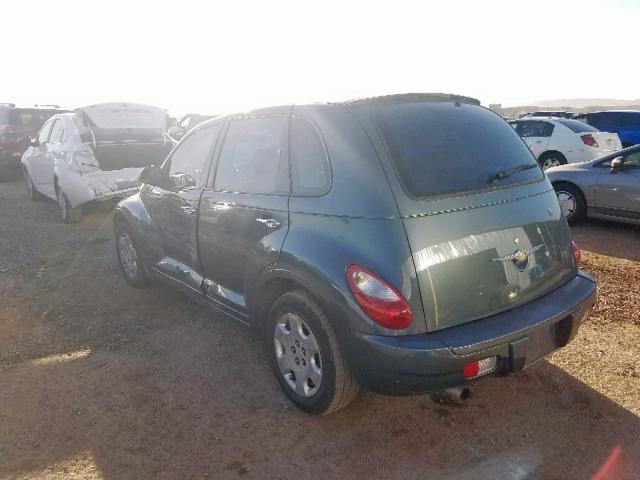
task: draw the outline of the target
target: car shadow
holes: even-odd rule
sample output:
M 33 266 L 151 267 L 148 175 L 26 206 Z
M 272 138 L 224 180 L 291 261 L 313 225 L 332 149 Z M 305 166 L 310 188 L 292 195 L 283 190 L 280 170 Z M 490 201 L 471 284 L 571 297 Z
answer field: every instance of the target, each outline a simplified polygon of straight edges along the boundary
M 48 474 L 111 479 L 168 478 L 400 478 L 591 478 L 617 447 L 623 450 L 629 472 L 640 472 L 640 418 L 546 361 L 519 375 L 507 378 L 489 378 L 475 383 L 472 398 L 463 404 L 435 401 L 430 396 L 387 397 L 364 392 L 347 408 L 328 417 L 311 417 L 296 410 L 279 391 L 257 339 L 244 327 L 215 318 L 203 311 L 190 318 L 177 318 L 174 325 L 164 324 L 116 350 L 85 347 L 76 351 L 23 361 L 0 371 L 0 440 L 0 478 L 27 478 Z
M 634 261 L 640 261 L 640 227 L 638 226 L 625 224 L 603 220 L 589 219 L 572 226 L 571 228 L 574 239 L 581 249 L 595 253 Z

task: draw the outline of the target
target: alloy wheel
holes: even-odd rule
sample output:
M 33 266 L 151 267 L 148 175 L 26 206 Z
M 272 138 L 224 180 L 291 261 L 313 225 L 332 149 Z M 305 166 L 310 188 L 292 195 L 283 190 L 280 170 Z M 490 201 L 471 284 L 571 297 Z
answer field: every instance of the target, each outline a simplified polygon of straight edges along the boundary
M 564 191 L 558 191 L 557 196 L 562 212 L 565 218 L 569 218 L 575 214 L 577 207 L 577 202 L 575 198 L 571 193 Z
M 279 318 L 274 329 L 274 347 L 277 363 L 281 374 L 290 388 L 297 394 L 303 397 L 310 397 L 318 393 L 322 380 L 322 364 L 320 348 L 315 336 L 303 319 L 294 313 L 286 313 Z

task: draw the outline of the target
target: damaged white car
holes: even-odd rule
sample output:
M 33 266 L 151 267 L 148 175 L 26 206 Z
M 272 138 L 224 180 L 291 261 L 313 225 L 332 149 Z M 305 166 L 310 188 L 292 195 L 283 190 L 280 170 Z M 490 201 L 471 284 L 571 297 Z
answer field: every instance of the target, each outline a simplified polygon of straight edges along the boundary
M 22 165 L 29 195 L 32 200 L 44 197 L 56 200 L 62 220 L 67 223 L 77 222 L 81 219 L 82 207 L 90 202 L 117 199 L 127 196 L 138 190 L 140 183 L 137 177 L 144 166 L 161 164 L 173 145 L 166 133 L 166 112 L 158 107 L 128 103 L 105 103 L 78 109 L 71 113 L 56 114 L 47 121 L 22 157 Z

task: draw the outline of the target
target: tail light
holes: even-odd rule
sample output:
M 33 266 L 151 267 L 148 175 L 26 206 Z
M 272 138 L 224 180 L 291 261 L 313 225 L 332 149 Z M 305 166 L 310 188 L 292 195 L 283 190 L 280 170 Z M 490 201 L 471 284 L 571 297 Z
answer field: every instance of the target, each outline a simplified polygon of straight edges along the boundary
M 595 147 L 599 147 L 598 143 L 597 142 L 591 134 L 586 134 L 581 136 L 581 138 L 584 144 L 588 146 Z
M 497 358 L 494 356 L 483 359 L 466 364 L 463 370 L 464 377 L 467 379 L 475 378 L 486 374 L 491 372 L 496 369 L 497 363 Z
M 575 259 L 577 265 L 579 265 L 581 262 L 581 252 L 575 241 L 572 241 L 572 249 Z
M 396 330 L 405 329 L 411 325 L 413 318 L 413 313 L 410 305 L 399 291 L 386 281 L 366 268 L 351 264 L 347 270 L 347 282 L 358 303 L 371 319 L 383 327 Z

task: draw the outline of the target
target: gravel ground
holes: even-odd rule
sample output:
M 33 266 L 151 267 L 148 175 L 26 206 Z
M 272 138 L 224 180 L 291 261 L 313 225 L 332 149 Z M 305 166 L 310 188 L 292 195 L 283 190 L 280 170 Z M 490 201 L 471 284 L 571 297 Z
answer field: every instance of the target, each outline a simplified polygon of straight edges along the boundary
M 626 478 L 640 478 L 640 238 L 637 228 L 590 222 L 575 229 L 575 236 L 584 250 L 584 267 L 600 279 L 600 304 L 571 345 L 518 376 L 476 381 L 471 399 L 460 406 L 427 396 L 394 398 L 363 392 L 350 407 L 328 417 L 314 418 L 298 412 L 280 392 L 256 337 L 248 329 L 219 317 L 162 285 L 142 291 L 127 287 L 116 268 L 109 212 L 91 212 L 80 225 L 62 225 L 56 218 L 53 202 L 29 202 L 20 183 L 0 184 L 0 479 L 283 478 L 576 479 L 591 478 L 613 453 L 622 451 L 618 466 L 626 470 Z

